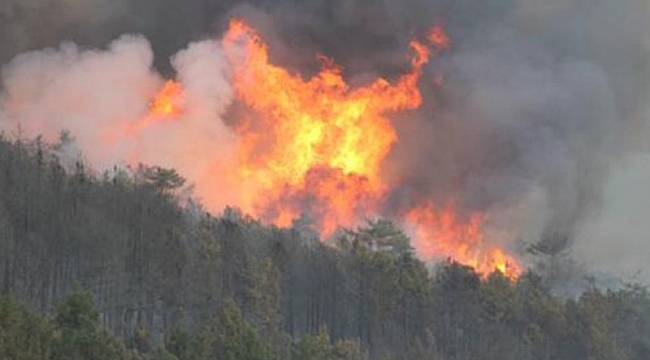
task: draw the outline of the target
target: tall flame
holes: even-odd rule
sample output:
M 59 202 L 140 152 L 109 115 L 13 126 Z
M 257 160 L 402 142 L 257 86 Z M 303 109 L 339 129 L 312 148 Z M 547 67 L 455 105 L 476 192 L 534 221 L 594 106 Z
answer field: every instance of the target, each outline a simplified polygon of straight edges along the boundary
M 238 131 L 241 139 L 239 154 L 241 163 L 240 174 L 243 182 L 255 184 L 255 189 L 244 202 L 243 209 L 272 222 L 285 227 L 307 212 L 313 216 L 314 229 L 325 236 L 330 235 L 338 225 L 353 226 L 365 215 L 372 213 L 387 188 L 380 176 L 381 163 L 397 140 L 397 135 L 386 116 L 388 112 L 417 108 L 422 100 L 417 84 L 422 68 L 428 62 L 429 52 L 423 44 L 412 42 L 411 47 L 416 53 L 412 62 L 413 70 L 392 84 L 382 77 L 363 87 L 352 88 L 344 81 L 340 68 L 325 58 L 322 70 L 312 78 L 305 79 L 269 62 L 267 47 L 254 30 L 241 21 L 233 21 L 224 41 L 225 47 L 235 67 L 234 82 L 239 99 L 255 112 L 255 119 L 243 119 Z
M 423 101 L 418 85 L 424 67 L 430 60 L 432 45 L 437 52 L 449 48 L 451 42 L 441 26 L 435 26 L 426 37 L 428 44 L 414 40 L 409 43 L 412 54 L 410 71 L 392 81 L 380 77 L 363 86 L 353 87 L 346 82 L 339 67 L 331 60 L 321 56 L 322 66 L 320 71 L 308 79 L 270 62 L 268 48 L 257 33 L 243 21 L 233 20 L 222 44 L 233 69 L 232 80 L 237 98 L 245 107 L 244 114 L 234 125 L 237 138 L 235 168 L 223 176 L 234 176 L 238 189 L 238 208 L 267 222 L 284 227 L 298 223 L 308 226 L 325 238 L 331 236 L 338 227 L 355 227 L 365 218 L 379 213 L 388 192 L 394 185 L 382 177 L 382 163 L 399 139 L 388 117 L 391 113 L 418 108 Z M 414 208 L 400 219 L 404 224 L 415 229 L 413 246 L 424 260 L 450 258 L 473 267 L 483 275 L 499 270 L 513 279 L 521 273 L 521 266 L 503 250 L 485 239 L 483 232 L 484 214 L 476 214 L 461 220 L 452 205 L 442 209 L 427 205 Z M 186 109 L 184 90 L 180 82 L 168 81 L 151 102 L 149 113 L 130 125 L 127 131 L 138 131 L 159 122 L 178 118 Z

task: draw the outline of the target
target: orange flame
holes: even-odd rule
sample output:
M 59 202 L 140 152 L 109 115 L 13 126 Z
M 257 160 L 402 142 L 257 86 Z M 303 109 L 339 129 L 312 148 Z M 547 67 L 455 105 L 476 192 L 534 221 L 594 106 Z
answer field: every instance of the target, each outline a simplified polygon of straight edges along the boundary
M 297 223 L 306 223 L 323 237 L 330 237 L 339 226 L 350 228 L 357 226 L 367 216 L 376 214 L 391 185 L 381 175 L 381 164 L 399 138 L 388 117 L 393 112 L 418 108 L 423 100 L 418 85 L 424 66 L 430 61 L 430 47 L 416 40 L 409 42 L 412 51 L 411 70 L 393 81 L 381 77 L 361 87 L 350 87 L 343 77 L 341 69 L 330 59 L 319 55 L 323 67 L 315 76 L 306 79 L 270 62 L 267 46 L 256 32 L 243 21 L 233 20 L 223 40 L 224 49 L 233 67 L 233 82 L 237 98 L 246 108 L 246 115 L 239 119 L 235 128 L 237 136 L 236 167 L 232 175 L 238 187 L 238 206 L 245 212 L 275 225 L 286 227 Z M 479 273 L 487 274 L 497 269 L 513 279 L 521 273 L 520 265 L 502 250 L 484 240 L 483 229 L 484 214 L 475 215 L 465 221 L 460 220 L 451 206 L 440 212 L 434 211 L 433 207 L 426 206 L 412 209 L 403 220 L 416 228 L 414 247 L 421 257 L 426 260 L 449 257 L 476 268 Z M 180 83 L 169 81 L 153 100 L 148 114 L 130 126 L 130 130 L 138 130 L 158 122 L 180 117 L 185 110 L 185 93 Z M 439 50 L 448 48 L 451 44 L 442 27 L 435 26 L 426 39 Z
M 152 124 L 177 118 L 182 115 L 185 104 L 185 92 L 181 84 L 172 80 L 167 80 L 162 89 L 158 91 L 155 97 L 151 102 L 148 113 L 144 116 L 135 122 L 129 123 L 124 126 L 124 131 L 128 133 L 134 133 L 142 130 L 152 125 Z
M 186 104 L 185 91 L 181 84 L 172 80 L 167 80 L 151 101 L 146 114 L 134 121 L 123 121 L 120 125 L 113 128 L 107 129 L 103 136 L 103 141 L 109 144 L 114 143 L 124 138 L 135 136 L 155 124 L 162 123 L 178 119 L 183 113 Z M 138 161 L 140 149 L 136 149 L 136 151 L 129 155 L 127 161 L 134 166 Z
M 165 82 L 164 86 L 156 96 L 151 105 L 150 110 L 150 116 L 169 117 L 173 117 L 181 115 L 184 99 L 185 97 L 183 88 L 181 84 L 174 81 L 170 80 Z
M 459 217 L 453 204 L 448 205 L 439 212 L 434 206 L 429 204 L 411 210 L 406 216 L 406 221 L 415 228 L 415 236 L 413 245 L 420 257 L 426 260 L 440 259 L 441 256 L 472 267 L 480 274 L 485 276 L 497 270 L 510 279 L 515 279 L 522 274 L 522 268 L 517 261 L 493 243 L 486 240 L 483 229 L 486 215 L 479 213 L 471 215 L 467 220 Z
M 250 193 L 243 206 L 245 210 L 279 225 L 289 225 L 307 210 L 315 217 L 314 229 L 325 236 L 331 235 L 337 225 L 352 226 L 372 209 L 386 191 L 386 186 L 380 177 L 381 163 L 397 140 L 397 135 L 386 116 L 387 112 L 417 108 L 422 100 L 417 84 L 422 68 L 428 62 L 429 52 L 423 44 L 412 42 L 411 46 L 417 55 L 412 60 L 413 70 L 392 84 L 382 77 L 363 87 L 351 88 L 343 79 L 340 69 L 330 60 L 324 58 L 322 70 L 312 78 L 305 79 L 269 62 L 267 47 L 254 30 L 241 21 L 234 20 L 224 40 L 225 47 L 235 67 L 234 82 L 239 99 L 256 112 L 255 120 L 243 121 L 238 130 L 242 140 L 239 152 L 241 164 L 240 175 L 244 182 L 256 184 L 257 191 Z
M 322 70 L 309 80 L 270 63 L 267 47 L 256 32 L 242 21 L 233 20 L 224 39 L 224 46 L 235 68 L 234 83 L 238 98 L 252 110 L 252 116 L 240 121 L 237 131 L 240 138 L 239 157 L 239 178 L 250 190 L 242 205 L 243 210 L 279 226 L 290 226 L 306 213 L 312 216 L 312 227 L 323 236 L 329 236 L 340 226 L 353 227 L 364 217 L 376 213 L 380 203 L 390 187 L 381 176 L 381 164 L 398 139 L 395 130 L 387 117 L 388 113 L 420 107 L 422 99 L 417 83 L 430 57 L 430 49 L 422 42 L 412 41 L 410 46 L 414 53 L 411 62 L 412 70 L 392 83 L 381 77 L 363 87 L 352 88 L 346 83 L 338 66 L 331 60 L 321 56 Z M 449 257 L 475 268 L 479 273 L 487 275 L 496 269 L 513 279 L 522 272 L 518 263 L 495 245 L 487 242 L 483 234 L 484 215 L 475 215 L 465 222 L 457 218 L 452 205 L 439 213 L 428 207 L 415 208 L 406 217 L 406 222 L 415 224 L 417 231 L 413 246 L 423 259 Z M 435 26 L 427 38 L 439 50 L 449 48 L 451 43 L 441 26 Z

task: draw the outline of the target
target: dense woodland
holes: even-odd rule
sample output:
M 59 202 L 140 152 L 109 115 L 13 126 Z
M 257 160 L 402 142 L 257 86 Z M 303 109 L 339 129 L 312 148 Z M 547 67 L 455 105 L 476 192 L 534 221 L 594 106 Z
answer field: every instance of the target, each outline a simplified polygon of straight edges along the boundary
M 58 144 L 46 144 L 39 139 L 31 141 L 0 139 L 0 294 L 0 359 L 136 359 L 203 360 L 324 359 L 545 360 L 650 360 L 650 296 L 645 287 L 630 284 L 613 291 L 590 286 L 578 298 L 555 297 L 544 278 L 531 271 L 514 282 L 497 273 L 483 279 L 470 268 L 450 262 L 431 270 L 416 258 L 405 235 L 388 221 L 376 220 L 356 230 L 344 232 L 331 244 L 325 245 L 296 231 L 265 226 L 231 208 L 214 217 L 181 195 L 184 180 L 172 170 L 143 166 L 97 174 L 67 155 L 72 139 L 65 133 Z

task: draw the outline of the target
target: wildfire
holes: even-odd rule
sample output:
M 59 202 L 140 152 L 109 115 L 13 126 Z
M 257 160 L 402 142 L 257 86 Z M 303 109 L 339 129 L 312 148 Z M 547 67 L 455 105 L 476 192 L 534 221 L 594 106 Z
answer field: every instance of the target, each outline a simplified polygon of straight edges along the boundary
M 515 279 L 521 275 L 522 269 L 516 260 L 485 238 L 483 226 L 487 215 L 479 213 L 471 215 L 468 219 L 463 219 L 458 216 L 455 207 L 451 204 L 438 211 L 431 203 L 411 210 L 406 216 L 406 222 L 416 230 L 413 245 L 420 257 L 426 260 L 432 260 L 446 257 L 463 264 L 473 267 L 478 273 L 486 275 L 498 270 L 508 278 Z
M 132 134 L 142 130 L 152 125 L 152 124 L 177 118 L 181 116 L 185 103 L 185 93 L 181 84 L 172 80 L 167 80 L 162 89 L 158 91 L 155 97 L 150 104 L 148 113 L 144 116 L 136 121 L 124 125 L 124 132 Z
M 245 106 L 244 115 L 237 122 L 234 130 L 237 136 L 235 168 L 228 171 L 238 188 L 236 205 L 246 212 L 267 222 L 284 227 L 298 223 L 309 226 L 323 237 L 330 237 L 339 226 L 350 228 L 357 226 L 365 217 L 377 214 L 391 186 L 381 175 L 381 164 L 399 138 L 388 117 L 393 112 L 418 108 L 423 100 L 418 85 L 424 67 L 430 60 L 432 45 L 438 51 L 448 48 L 451 43 L 441 26 L 434 27 L 426 37 L 427 42 L 411 41 L 411 70 L 393 81 L 381 77 L 361 87 L 351 87 L 344 79 L 341 69 L 330 59 L 321 56 L 322 69 L 309 79 L 269 62 L 268 47 L 256 32 L 243 21 L 233 20 L 221 44 L 233 68 L 232 79 L 237 99 Z M 485 275 L 497 269 L 513 279 L 520 274 L 521 268 L 514 259 L 484 238 L 482 227 L 485 215 L 477 214 L 464 221 L 458 218 L 452 206 L 439 210 L 431 206 L 422 206 L 411 211 L 402 219 L 407 225 L 415 227 L 414 248 L 424 260 L 450 258 L 473 267 Z M 129 131 L 140 130 L 159 122 L 179 118 L 186 109 L 184 90 L 180 83 L 168 81 L 151 102 L 148 114 L 129 126 Z
M 234 82 L 239 99 L 255 112 L 250 119 L 242 119 L 238 131 L 241 143 L 239 151 L 240 175 L 243 182 L 252 184 L 255 189 L 244 202 L 243 209 L 268 221 L 284 226 L 289 225 L 303 214 L 310 214 L 314 229 L 325 236 L 331 235 L 338 225 L 353 226 L 364 216 L 372 212 L 387 189 L 380 176 L 381 163 L 397 140 L 397 135 L 386 116 L 388 112 L 417 108 L 422 100 L 417 84 L 422 68 L 428 62 L 429 52 L 425 45 L 415 41 L 410 44 L 415 53 L 411 72 L 401 77 L 393 84 L 382 77 L 363 87 L 352 88 L 345 82 L 340 69 L 331 61 L 325 58 L 321 71 L 309 80 L 269 62 L 267 47 L 254 30 L 241 21 L 233 21 L 223 43 L 235 67 Z
M 165 116 L 170 117 L 179 116 L 182 111 L 183 103 L 185 97 L 183 88 L 181 84 L 174 81 L 170 80 L 165 82 L 164 86 L 156 96 L 151 105 L 150 114 L 152 116 L 164 117 Z
M 234 82 L 238 98 L 252 111 L 249 117 L 241 120 L 237 129 L 240 145 L 238 153 L 240 179 L 250 191 L 242 206 L 245 211 L 279 226 L 289 226 L 308 214 L 314 230 L 326 237 L 332 234 L 338 226 L 355 227 L 363 217 L 376 213 L 380 203 L 390 186 L 381 177 L 381 163 L 399 138 L 387 117 L 391 112 L 418 108 L 422 101 L 418 85 L 423 67 L 429 62 L 430 50 L 426 44 L 414 40 L 409 44 L 414 54 L 411 61 L 412 70 L 392 83 L 380 77 L 366 86 L 352 88 L 346 83 L 338 66 L 331 59 L 321 58 L 323 65 L 319 73 L 308 79 L 270 63 L 267 47 L 256 32 L 242 21 L 234 20 L 224 39 L 224 46 L 235 69 Z M 404 220 L 417 226 L 414 248 L 423 259 L 449 258 L 474 267 L 482 275 L 497 270 L 514 279 L 521 273 L 521 268 L 514 259 L 484 238 L 482 226 L 485 217 L 479 213 L 464 222 L 457 218 L 452 206 L 439 211 L 429 206 L 413 209 Z M 441 26 L 435 26 L 427 36 L 427 41 L 439 50 L 450 48 L 451 42 Z

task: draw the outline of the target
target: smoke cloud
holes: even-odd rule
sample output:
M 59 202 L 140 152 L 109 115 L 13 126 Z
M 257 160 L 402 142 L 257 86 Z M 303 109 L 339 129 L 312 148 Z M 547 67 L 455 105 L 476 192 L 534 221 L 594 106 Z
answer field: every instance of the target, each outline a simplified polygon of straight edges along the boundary
M 129 127 L 148 113 L 150 102 L 164 82 L 162 76 L 153 70 L 153 54 L 149 42 L 144 37 L 125 35 L 114 41 L 103 51 L 83 51 L 72 43 L 64 43 L 57 49 L 42 50 L 19 55 L 3 69 L 4 91 L 0 99 L 2 124 L 6 132 L 28 136 L 42 135 L 51 142 L 55 142 L 61 130 L 67 130 L 74 136 L 88 161 L 99 170 L 111 169 L 114 165 L 145 163 L 174 168 L 196 183 L 200 194 L 209 195 L 215 191 L 204 187 L 212 183 L 210 179 L 231 156 L 230 150 L 233 145 L 232 135 L 220 119 L 233 96 L 227 77 L 228 69 L 217 41 L 204 41 L 191 44 L 172 58 L 171 63 L 185 91 L 184 100 L 190 109 L 179 119 L 153 123 L 142 129 Z
M 263 34 L 274 62 L 309 76 L 319 66 L 314 55 L 324 53 L 343 66 L 345 76 L 359 85 L 376 74 L 393 78 L 409 64 L 404 58 L 410 36 L 442 21 L 453 42 L 453 49 L 436 60 L 420 82 L 425 102 L 420 110 L 392 116 L 400 140 L 384 163 L 384 175 L 397 185 L 385 200 L 384 215 L 393 216 L 432 199 L 441 206 L 452 196 L 463 212 L 487 211 L 494 237 L 508 243 L 523 238 L 549 254 L 561 253 L 578 240 L 574 253 L 579 258 L 592 259 L 616 241 L 614 234 L 635 239 L 648 232 L 644 223 L 631 232 L 619 216 L 629 204 L 611 201 L 621 186 L 632 192 L 645 192 L 642 183 L 632 190 L 619 163 L 650 151 L 645 143 L 649 131 L 650 69 L 650 4 L 645 0 L 626 0 L 611 2 L 508 0 L 410 0 L 401 2 L 313 0 L 302 1 L 260 0 L 254 2 L 195 0 L 180 2 L 165 0 L 112 1 L 104 0 L 11 0 L 0 6 L 0 62 L 4 62 L 1 111 L 4 128 L 20 125 L 29 134 L 56 134 L 62 127 L 71 130 L 88 158 L 100 168 L 138 157 L 138 161 L 175 167 L 198 186 L 197 192 L 212 207 L 238 201 L 228 197 L 228 180 L 214 181 L 227 166 L 234 143 L 228 112 L 234 97 L 219 42 L 205 39 L 217 38 L 231 15 L 242 16 Z M 179 121 L 165 124 L 114 143 L 102 136 L 116 119 L 136 119 L 145 112 L 148 102 L 164 80 L 163 75 L 175 74 L 185 87 L 194 112 Z M 615 224 L 611 240 L 589 241 L 604 220 Z M 630 252 L 648 252 L 646 243 L 629 241 Z M 75 41 L 52 49 L 17 55 L 23 51 L 58 45 L 62 41 Z M 144 36 L 123 36 L 110 43 L 122 33 L 140 33 Z M 433 85 L 441 76 L 444 85 Z

